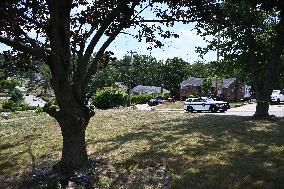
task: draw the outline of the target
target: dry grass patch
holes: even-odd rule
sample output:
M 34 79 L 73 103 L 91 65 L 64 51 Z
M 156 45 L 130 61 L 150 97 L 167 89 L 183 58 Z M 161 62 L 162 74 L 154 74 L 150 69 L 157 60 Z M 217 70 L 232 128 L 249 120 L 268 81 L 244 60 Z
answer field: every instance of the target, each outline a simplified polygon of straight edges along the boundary
M 168 102 L 164 104 L 160 104 L 155 107 L 157 109 L 183 109 L 183 106 L 184 102 L 182 101 L 175 101 L 177 102 L 171 103 Z

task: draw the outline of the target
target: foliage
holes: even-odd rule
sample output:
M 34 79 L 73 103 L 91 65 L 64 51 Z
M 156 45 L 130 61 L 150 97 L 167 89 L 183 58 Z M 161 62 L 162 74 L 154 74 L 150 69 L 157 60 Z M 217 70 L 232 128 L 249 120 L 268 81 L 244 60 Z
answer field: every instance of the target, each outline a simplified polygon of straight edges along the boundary
M 20 84 L 19 80 L 18 80 L 14 78 L 13 78 L 9 80 L 6 79 L 0 80 L 0 88 L 2 89 L 13 90 L 15 87 L 20 85 Z
M 203 81 L 202 85 L 202 89 L 203 95 L 207 96 L 208 95 L 211 93 L 212 89 L 212 82 L 211 78 L 205 78 Z
M 164 85 L 165 89 L 166 89 L 170 91 L 172 96 L 176 96 L 174 97 L 177 98 L 179 97 L 180 85 L 181 82 L 191 76 L 190 66 L 191 65 L 180 58 L 174 57 L 176 58 L 168 59 L 167 59 L 163 67 L 163 74 L 162 72 L 163 77 L 162 82 Z
M 162 93 L 164 94 L 160 93 L 162 94 L 148 94 L 132 95 L 131 98 L 131 103 L 135 105 L 136 104 L 143 104 L 148 103 L 150 99 L 166 99 L 170 97 L 170 95 L 168 94 Z
M 188 98 L 195 98 L 200 96 L 202 94 L 197 93 L 199 92 L 194 91 L 192 93 L 191 91 L 188 95 Z
M 107 109 L 119 106 L 125 106 L 127 103 L 128 96 L 127 95 L 125 92 L 118 88 L 112 87 L 105 87 L 101 89 L 96 91 L 92 96 L 92 102 L 94 105 L 96 107 L 100 109 Z
M 18 104 L 11 100 L 7 100 L 9 101 L 3 103 L 2 108 L 4 110 L 16 111 L 18 107 Z
M 43 108 L 39 107 L 38 106 L 35 110 L 36 113 L 43 113 L 44 112 Z
M 18 103 L 23 100 L 23 95 L 21 91 L 15 88 L 16 89 L 14 89 L 10 91 L 9 92 L 9 96 L 11 97 L 10 100 L 16 103 Z
M 3 111 L 13 111 L 11 112 L 19 111 L 34 110 L 36 107 L 29 106 L 29 105 L 23 102 L 19 103 L 20 102 L 15 102 L 9 99 L 8 101 L 3 103 L 2 107 Z

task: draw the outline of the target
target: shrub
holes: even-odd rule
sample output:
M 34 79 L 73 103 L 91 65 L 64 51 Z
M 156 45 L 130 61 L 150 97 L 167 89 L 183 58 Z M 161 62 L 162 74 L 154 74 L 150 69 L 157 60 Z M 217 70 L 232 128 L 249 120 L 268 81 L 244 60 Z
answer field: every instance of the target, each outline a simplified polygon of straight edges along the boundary
M 200 96 L 200 93 L 199 93 L 195 91 L 192 92 L 188 94 L 188 98 L 195 98 Z
M 34 110 L 38 107 L 35 107 L 31 106 L 26 103 L 23 102 L 18 105 L 18 106 L 22 108 L 22 110 Z
M 9 94 L 11 98 L 9 99 L 12 101 L 16 103 L 19 103 L 22 99 L 23 101 L 23 95 L 18 89 L 14 89 L 10 91 Z
M 39 113 L 37 114 L 42 113 L 44 112 L 43 109 L 44 108 L 39 107 L 35 109 L 35 113 Z
M 92 101 L 93 105 L 100 109 L 107 109 L 119 106 L 125 106 L 127 103 L 128 96 L 127 95 L 124 91 L 118 88 L 112 87 L 106 87 L 97 91 L 92 97 Z
M 0 87 L 3 89 L 13 90 L 14 88 L 20 84 L 20 82 L 16 79 L 12 78 L 14 79 L 8 80 L 1 80 L 0 83 Z
M 3 103 L 2 108 L 3 110 L 16 111 L 18 107 L 18 104 L 11 100 L 7 100 L 9 101 Z

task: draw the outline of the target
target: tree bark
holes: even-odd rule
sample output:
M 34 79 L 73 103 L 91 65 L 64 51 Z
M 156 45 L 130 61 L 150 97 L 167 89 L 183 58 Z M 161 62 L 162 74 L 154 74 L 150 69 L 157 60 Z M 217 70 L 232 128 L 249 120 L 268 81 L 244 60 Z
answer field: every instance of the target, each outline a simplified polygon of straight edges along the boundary
M 58 165 L 55 166 L 56 170 L 62 174 L 66 176 L 71 176 L 75 171 L 80 169 L 86 166 L 88 162 L 88 160 L 85 139 L 85 131 L 90 119 L 91 115 L 88 110 L 86 106 L 81 106 L 77 103 L 73 101 L 69 101 L 69 104 L 66 104 L 65 108 L 61 108 L 54 116 L 58 122 L 60 126 L 63 139 L 62 156 L 61 160 Z M 71 92 L 69 95 L 69 99 L 73 96 Z M 68 99 L 68 96 L 65 97 Z
M 83 119 L 78 117 L 77 117 L 69 115 L 68 117 L 62 117 L 60 122 L 61 132 L 62 130 L 63 141 L 62 158 L 60 163 L 61 169 L 64 173 L 73 173 L 74 170 L 78 170 L 86 165 L 88 158 L 87 160 L 87 155 L 85 139 L 85 130 L 88 123 L 88 121 L 84 123 L 83 124 L 82 122 L 77 120 Z

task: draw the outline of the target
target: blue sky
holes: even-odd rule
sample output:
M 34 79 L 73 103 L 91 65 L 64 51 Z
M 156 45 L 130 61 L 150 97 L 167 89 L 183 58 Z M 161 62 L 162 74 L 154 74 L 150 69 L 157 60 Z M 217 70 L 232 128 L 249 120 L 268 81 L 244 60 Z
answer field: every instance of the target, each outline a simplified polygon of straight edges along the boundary
M 206 44 L 202 37 L 198 36 L 194 30 L 194 23 L 188 24 L 177 23 L 169 29 L 179 35 L 179 38 L 163 39 L 164 47 L 160 49 L 147 50 L 148 45 L 145 41 L 139 42 L 136 39 L 129 35 L 124 34 L 120 34 L 110 46 L 107 50 L 113 51 L 115 56 L 120 59 L 130 51 L 135 51 L 139 54 L 147 55 L 151 55 L 159 60 L 165 60 L 168 58 L 178 57 L 183 59 L 188 62 L 191 63 L 198 60 L 202 60 L 195 51 L 198 46 L 204 47 Z M 216 60 L 216 52 L 211 51 L 203 57 L 205 62 Z M 142 14 L 146 18 L 153 18 L 153 13 L 147 10 Z M 10 48 L 0 43 L 0 52 L 1 52 Z M 130 34 L 134 34 L 138 31 L 133 29 L 129 29 L 124 32 L 132 33 Z M 76 9 L 76 12 L 81 10 Z M 104 37 L 100 44 L 102 44 Z M 83 7 L 78 9 L 84 9 Z M 30 35 L 33 36 L 33 33 Z M 95 51 L 99 49 L 95 49 Z M 164 28 L 163 26 L 160 27 Z

